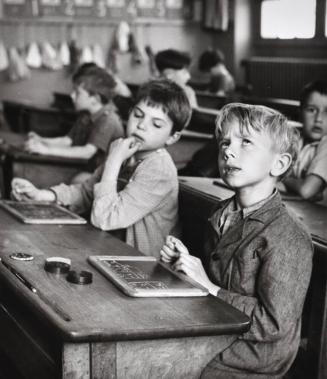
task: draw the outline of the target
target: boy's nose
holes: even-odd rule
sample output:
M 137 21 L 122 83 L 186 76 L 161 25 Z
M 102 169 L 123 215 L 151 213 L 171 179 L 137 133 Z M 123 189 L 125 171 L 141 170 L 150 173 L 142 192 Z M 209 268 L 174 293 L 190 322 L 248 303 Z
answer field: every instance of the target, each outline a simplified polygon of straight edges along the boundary
M 227 147 L 224 151 L 224 158 L 226 161 L 230 158 L 235 158 L 235 154 L 230 147 Z
M 316 121 L 322 121 L 323 119 L 324 110 L 319 110 L 321 109 L 317 110 L 315 118 Z
M 138 129 L 145 130 L 146 128 L 146 124 L 144 120 L 140 120 L 142 121 L 139 121 L 137 125 Z

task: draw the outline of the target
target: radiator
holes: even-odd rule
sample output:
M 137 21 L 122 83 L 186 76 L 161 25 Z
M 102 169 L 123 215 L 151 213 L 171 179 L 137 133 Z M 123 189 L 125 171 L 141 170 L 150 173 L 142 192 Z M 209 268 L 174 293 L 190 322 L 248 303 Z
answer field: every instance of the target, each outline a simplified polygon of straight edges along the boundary
M 313 80 L 320 79 L 327 79 L 327 59 L 309 59 L 287 58 L 253 57 L 242 62 L 245 69 L 245 75 L 246 83 L 251 86 L 254 96 L 272 97 L 276 98 L 293 99 L 298 99 L 301 90 L 305 84 Z

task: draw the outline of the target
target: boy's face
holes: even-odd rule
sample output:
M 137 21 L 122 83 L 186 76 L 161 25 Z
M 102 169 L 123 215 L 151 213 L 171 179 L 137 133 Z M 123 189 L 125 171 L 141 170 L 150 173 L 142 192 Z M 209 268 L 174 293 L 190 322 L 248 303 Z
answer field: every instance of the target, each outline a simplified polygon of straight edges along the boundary
M 177 83 L 177 84 L 184 85 L 188 82 L 190 78 L 190 74 L 188 69 L 187 68 L 184 68 L 180 69 L 165 69 L 163 72 L 163 74 L 166 78 L 171 80 Z
M 134 107 L 129 117 L 127 125 L 127 137 L 135 137 L 136 141 L 141 143 L 141 148 L 137 151 L 151 151 L 171 144 L 178 140 L 179 133 L 171 134 L 173 126 L 173 122 L 160 106 L 153 106 L 144 101 L 141 101 Z
M 312 92 L 309 96 L 302 110 L 303 131 L 306 139 L 310 142 L 319 141 L 323 136 L 327 134 L 327 96 L 319 93 L 320 92 Z
M 272 142 L 268 134 L 263 131 L 259 133 L 250 127 L 248 133 L 245 129 L 241 132 L 238 120 L 233 118 L 225 127 L 219 142 L 219 151 L 218 162 L 221 177 L 227 184 L 237 192 L 247 190 L 251 191 L 252 196 L 256 191 L 261 198 L 262 191 L 271 193 L 277 180 L 271 174 L 280 154 L 274 151 Z
M 78 111 L 86 110 L 90 110 L 92 105 L 92 101 L 94 100 L 94 96 L 90 95 L 89 92 L 84 89 L 82 85 L 76 85 L 73 90 L 71 94 L 71 97 L 74 103 L 75 109 Z

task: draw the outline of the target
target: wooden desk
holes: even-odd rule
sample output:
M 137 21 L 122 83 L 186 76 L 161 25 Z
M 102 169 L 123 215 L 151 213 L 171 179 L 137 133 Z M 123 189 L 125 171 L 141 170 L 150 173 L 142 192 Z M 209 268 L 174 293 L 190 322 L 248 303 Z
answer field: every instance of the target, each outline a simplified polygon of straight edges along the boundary
M 11 132 L 0 132 L 0 139 L 3 141 L 0 144 L 0 156 L 2 156 L 3 183 L 4 191 L 4 196 L 8 199 L 10 192 L 10 185 L 12 178 L 16 176 L 28 179 L 34 184 L 39 187 L 47 187 L 61 183 L 65 183 L 69 184 L 72 178 L 79 172 L 84 171 L 88 171 L 88 160 L 83 159 L 59 157 L 34 154 L 23 151 L 22 147 L 25 139 L 25 135 Z
M 68 226 L 25 225 L 17 221 L 4 211 L 0 209 L 0 257 L 7 257 L 14 251 L 28 252 L 34 255 L 34 261 L 20 262 L 9 259 L 11 264 L 52 303 L 51 307 L 31 291 L 0 262 L 0 349 L 12 359 L 25 378 L 134 378 L 198 378 L 201 371 L 220 349 L 226 347 L 236 336 L 249 328 L 249 320 L 245 315 L 217 298 L 211 296 L 192 298 L 131 298 L 125 295 L 86 261 L 88 255 L 132 255 L 139 254 L 136 250 L 111 236 L 88 225 Z M 82 286 L 68 283 L 64 277 L 47 273 L 43 268 L 45 257 L 62 256 L 72 259 L 72 268 L 93 272 L 93 284 Z M 72 319 L 67 321 L 53 310 L 54 305 Z
M 76 120 L 77 114 L 75 110 L 57 109 L 49 105 L 39 104 L 25 100 L 21 101 L 3 100 L 3 113 L 12 131 L 20 133 L 25 133 L 30 131 L 34 131 L 39 134 L 45 137 L 54 137 L 64 135 L 68 132 Z

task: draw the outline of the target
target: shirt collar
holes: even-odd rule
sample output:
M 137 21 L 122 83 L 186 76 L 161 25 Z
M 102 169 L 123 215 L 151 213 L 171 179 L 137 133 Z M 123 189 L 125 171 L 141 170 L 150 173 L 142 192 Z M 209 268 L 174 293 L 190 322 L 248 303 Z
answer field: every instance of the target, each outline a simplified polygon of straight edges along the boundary
M 268 198 L 264 199 L 253 205 L 249 207 L 237 210 L 235 205 L 236 201 L 235 196 L 221 203 L 216 211 L 209 219 L 210 223 L 216 231 L 218 226 L 220 219 L 225 212 L 241 212 L 241 218 L 244 219 L 247 217 L 251 218 L 252 220 L 256 220 L 264 224 L 271 216 L 270 212 L 266 212 L 277 207 L 281 202 L 281 197 L 279 192 L 275 188 L 273 192 Z

